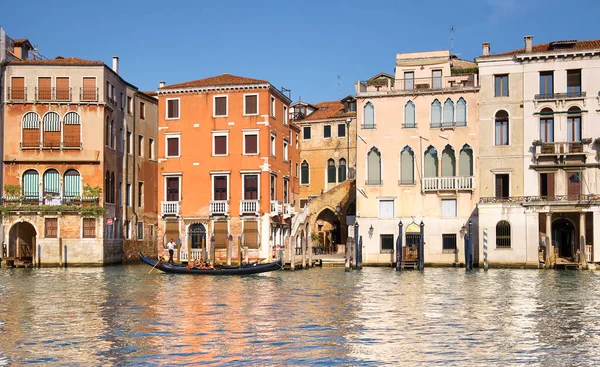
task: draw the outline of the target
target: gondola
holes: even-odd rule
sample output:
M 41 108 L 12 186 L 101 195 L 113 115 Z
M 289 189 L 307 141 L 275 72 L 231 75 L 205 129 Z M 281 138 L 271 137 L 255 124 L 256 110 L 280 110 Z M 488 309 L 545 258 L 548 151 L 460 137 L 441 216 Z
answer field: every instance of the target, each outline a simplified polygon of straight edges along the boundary
M 140 259 L 145 263 L 162 271 L 167 273 L 182 274 L 213 275 L 248 275 L 274 271 L 282 269 L 282 265 L 280 261 L 263 264 L 248 264 L 241 267 L 234 267 L 230 266 L 216 267 L 213 269 L 209 269 L 187 268 L 186 266 L 179 264 L 170 264 L 170 263 L 149 258 L 140 253 Z

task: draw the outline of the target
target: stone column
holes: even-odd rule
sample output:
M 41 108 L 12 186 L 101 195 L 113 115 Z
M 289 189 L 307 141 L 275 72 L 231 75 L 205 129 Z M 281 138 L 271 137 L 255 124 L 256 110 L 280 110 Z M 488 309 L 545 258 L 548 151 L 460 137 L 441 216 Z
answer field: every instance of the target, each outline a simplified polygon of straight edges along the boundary
M 551 212 L 547 212 L 549 213 L 546 213 L 546 234 L 547 238 L 546 247 L 546 259 L 545 268 L 549 268 L 551 267 L 551 263 L 553 256 L 552 233 L 552 216 Z
M 580 213 L 579 234 L 580 234 L 579 238 L 580 248 L 580 256 L 579 263 L 582 268 L 587 268 L 586 253 L 586 240 L 585 236 L 586 234 L 586 230 L 585 219 L 586 213 L 584 212 L 585 213 Z
M 302 268 L 305 269 L 306 269 L 306 263 L 307 259 L 306 254 L 306 242 L 304 237 L 303 236 L 299 236 L 300 244 L 301 244 L 302 258 Z

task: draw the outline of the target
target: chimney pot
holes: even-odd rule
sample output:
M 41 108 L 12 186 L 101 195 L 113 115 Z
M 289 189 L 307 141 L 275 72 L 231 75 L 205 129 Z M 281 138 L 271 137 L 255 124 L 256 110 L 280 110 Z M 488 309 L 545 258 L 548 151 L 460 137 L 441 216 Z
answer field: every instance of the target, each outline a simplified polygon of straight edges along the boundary
M 529 35 L 524 37 L 525 45 L 525 52 L 529 53 L 532 52 L 533 48 L 533 36 Z
M 114 72 L 118 74 L 119 58 L 118 56 L 113 56 L 112 68 Z
M 490 53 L 490 44 L 489 42 L 486 42 L 482 43 L 482 55 L 485 56 L 489 55 Z
M 165 82 L 163 81 L 159 81 L 159 88 L 161 88 L 165 87 Z

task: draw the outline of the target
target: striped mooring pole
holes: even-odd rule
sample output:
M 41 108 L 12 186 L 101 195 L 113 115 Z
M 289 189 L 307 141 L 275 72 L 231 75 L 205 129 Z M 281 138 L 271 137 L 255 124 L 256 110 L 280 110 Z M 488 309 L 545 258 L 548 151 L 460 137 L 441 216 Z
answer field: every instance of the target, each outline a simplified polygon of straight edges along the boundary
M 483 233 L 483 249 L 484 267 L 484 271 L 488 271 L 487 249 L 488 238 L 487 233 L 487 228 L 484 228 Z

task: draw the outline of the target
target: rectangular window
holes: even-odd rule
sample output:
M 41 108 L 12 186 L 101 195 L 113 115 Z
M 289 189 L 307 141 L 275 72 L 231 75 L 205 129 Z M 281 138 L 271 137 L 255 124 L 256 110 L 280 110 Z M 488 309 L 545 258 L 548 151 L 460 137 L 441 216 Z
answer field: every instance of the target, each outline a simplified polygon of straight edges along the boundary
M 270 152 L 271 156 L 275 157 L 276 155 L 276 137 L 275 135 L 271 135 L 270 138 Z
M 128 183 L 127 185 L 126 183 L 126 206 L 129 207 L 131 206 L 131 195 L 132 185 Z
M 144 183 L 142 182 L 138 182 L 138 207 L 143 207 L 144 187 Z
M 179 180 L 181 179 L 178 177 L 167 177 L 166 180 L 166 201 L 179 201 L 180 199 L 179 191 L 180 185 Z
M 284 105 L 283 108 L 283 113 L 284 125 L 287 125 L 288 123 L 288 107 Z
M 214 200 L 228 200 L 227 189 L 227 176 L 213 176 L 214 184 Z
M 128 96 L 127 99 L 127 113 L 130 114 L 132 113 L 133 98 L 130 96 Z
M 442 199 L 441 202 L 441 207 L 442 217 L 456 217 L 457 215 L 457 203 L 456 199 Z
M 509 145 L 509 130 L 508 119 L 501 118 L 496 118 L 495 123 L 495 145 Z
M 276 177 L 275 175 L 271 175 L 270 178 L 270 200 L 276 200 Z
M 124 94 L 122 91 L 120 94 L 121 99 L 120 100 L 121 105 L 120 107 L 122 111 L 124 110 L 125 106 L 125 99 Z
M 548 200 L 553 200 L 554 196 L 554 173 L 540 173 L 540 196 L 548 198 Z
M 553 95 L 553 71 L 545 71 L 539 73 L 540 79 L 540 87 L 539 94 L 543 96 L 550 97 Z
M 143 157 L 143 137 L 144 136 L 140 135 L 138 137 L 138 155 L 139 157 Z
M 37 99 L 40 100 L 52 100 L 52 98 L 51 77 L 40 77 L 38 78 L 38 82 Z
M 166 118 L 169 119 L 179 119 L 180 115 L 180 111 L 179 100 L 178 98 L 174 99 L 166 99 L 167 105 Z
M 509 197 L 509 174 L 496 174 L 495 177 L 495 197 L 499 199 L 505 199 Z
M 394 251 L 394 235 L 392 234 L 381 234 L 380 237 L 381 249 L 381 253 L 390 253 Z
M 244 200 L 258 200 L 258 175 L 244 175 Z
M 226 117 L 228 113 L 227 98 L 227 96 L 215 96 L 214 99 L 214 105 L 213 116 L 216 117 Z
M 254 220 L 243 221 L 243 235 L 242 240 L 245 247 L 253 249 L 257 249 L 260 245 L 259 238 L 258 225 L 258 221 Z
M 275 118 L 276 116 L 276 111 L 275 107 L 276 105 L 276 101 L 275 97 L 271 96 L 270 99 L 270 111 L 271 117 Z
M 581 190 L 581 172 L 576 172 L 574 173 L 567 173 L 568 177 L 567 178 L 567 193 L 569 200 L 580 200 Z
M 308 199 L 300 199 L 300 209 L 304 208 L 307 204 L 308 203 Z
M 179 157 L 180 153 L 179 147 L 180 137 L 178 136 L 167 136 L 166 141 L 167 139 L 167 157 Z
M 252 95 L 245 95 L 244 97 L 245 109 L 244 111 L 245 115 L 257 115 L 258 113 L 258 97 L 257 93 Z
M 126 150 L 128 154 L 132 154 L 133 153 L 132 149 L 133 143 L 133 137 L 132 132 L 128 131 L 127 131 Z
M 394 218 L 394 200 L 379 200 L 379 218 Z
M 331 138 L 331 125 L 325 125 L 324 128 L 324 138 Z
M 244 134 L 244 154 L 250 155 L 251 154 L 258 154 L 258 134 L 254 133 L 252 134 Z
M 144 102 L 140 102 L 140 119 L 144 120 L 145 118 L 145 104 Z
M 96 219 L 94 218 L 84 218 L 83 221 L 83 238 L 96 238 Z
M 283 159 L 284 161 L 288 161 L 288 143 L 285 141 L 284 140 L 283 147 Z
M 567 96 L 578 97 L 581 95 L 581 70 L 579 69 L 577 70 L 567 70 Z
M 137 225 L 137 239 L 139 240 L 143 240 L 144 238 L 144 222 L 138 222 Z
M 106 99 L 109 100 L 111 99 L 111 91 L 110 84 L 107 80 L 106 85 Z
M 45 237 L 48 238 L 57 238 L 58 223 L 58 219 L 56 218 L 45 218 Z
M 81 100 L 84 101 L 95 101 L 98 99 L 96 83 L 96 78 L 94 77 L 84 77 L 83 80 L 83 87 L 81 93 Z
M 404 74 L 405 90 L 413 90 L 414 88 L 414 72 L 405 72 Z
M 56 77 L 56 92 L 55 90 L 56 96 L 56 100 L 62 101 L 66 101 L 71 100 L 71 91 L 69 83 L 69 78 L 67 77 Z
M 283 200 L 285 204 L 289 203 L 289 180 L 286 178 L 284 178 L 283 183 L 283 190 L 284 200 Z
M 456 251 L 457 239 L 456 234 L 442 234 L 443 253 L 455 253 Z
M 213 151 L 213 155 L 226 155 L 228 154 L 227 143 L 227 135 L 214 135 L 213 138 L 214 138 Z
M 154 140 L 153 138 L 149 138 L 148 141 L 148 158 L 152 160 L 153 159 L 155 158 L 154 153 Z
M 12 77 L 11 80 L 11 84 L 10 93 L 9 99 L 18 100 L 25 100 L 26 98 L 24 77 Z
M 346 135 L 346 125 L 344 124 L 338 124 L 338 137 L 345 137 Z
M 508 90 L 508 76 L 509 75 L 506 74 L 502 75 L 495 75 L 495 95 L 496 97 L 501 96 L 507 96 L 509 95 Z
M 432 73 L 433 83 L 433 87 L 434 89 L 438 89 L 442 88 L 442 70 L 433 70 Z
M 310 126 L 307 126 L 303 127 L 303 139 L 306 140 L 310 140 L 311 138 L 311 128 Z

